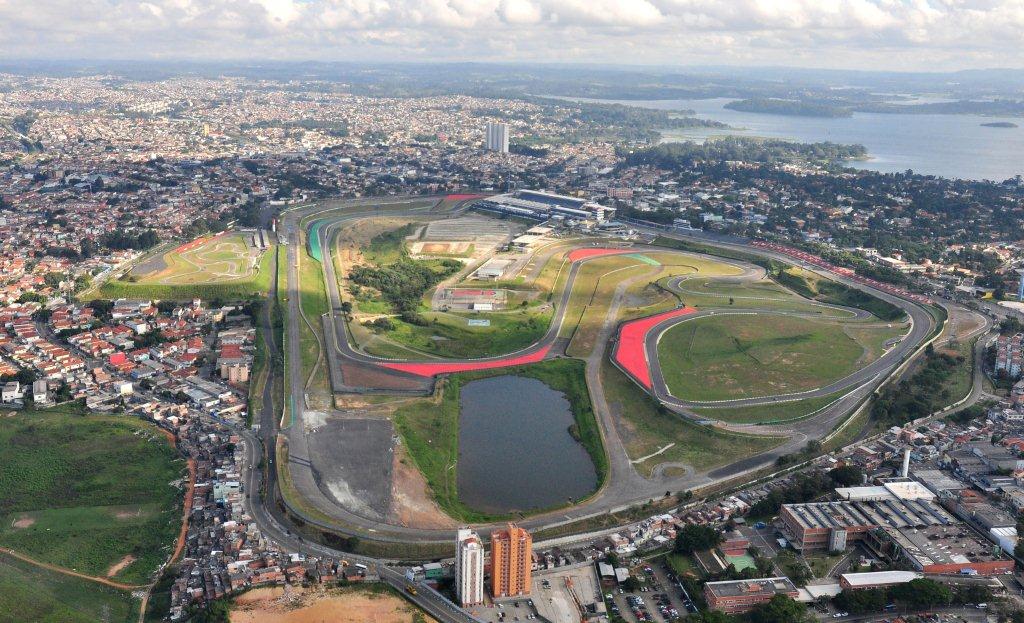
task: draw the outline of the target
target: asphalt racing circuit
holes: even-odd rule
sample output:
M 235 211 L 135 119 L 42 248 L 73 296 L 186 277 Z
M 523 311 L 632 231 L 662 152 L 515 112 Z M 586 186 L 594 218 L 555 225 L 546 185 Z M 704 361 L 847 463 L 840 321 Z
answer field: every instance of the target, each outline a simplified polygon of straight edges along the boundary
M 825 438 L 884 381 L 901 370 L 936 332 L 936 321 L 919 300 L 892 289 L 884 290 L 777 249 L 740 242 L 700 242 L 788 263 L 868 293 L 903 309 L 910 324 L 906 334 L 878 357 L 843 378 L 804 392 L 710 402 L 690 402 L 670 394 L 657 358 L 657 341 L 672 327 L 704 317 L 729 314 L 809 314 L 769 307 L 681 307 L 621 323 L 617 319 L 624 288 L 618 289 L 606 315 L 594 353 L 585 360 L 588 389 L 610 463 L 605 485 L 587 500 L 575 506 L 522 519 L 519 524 L 534 531 L 621 510 L 672 491 L 694 489 L 732 480 L 774 464 L 779 456 L 797 453 L 809 440 Z M 338 228 L 383 214 L 371 199 L 294 209 L 283 215 L 279 230 L 286 244 L 286 284 L 285 369 L 287 394 L 280 417 L 262 419 L 260 435 L 272 455 L 278 433 L 287 447 L 287 474 L 291 486 L 303 500 L 283 500 L 291 515 L 325 530 L 385 543 L 446 543 L 454 537 L 454 527 L 411 527 L 394 522 L 387 511 L 394 433 L 389 420 L 367 416 L 362 407 L 315 414 L 308 404 L 309 373 L 302 367 L 301 324 L 320 325 L 322 336 L 320 359 L 328 369 L 331 390 L 336 394 L 430 394 L 438 376 L 455 372 L 516 366 L 564 356 L 568 340 L 560 335 L 577 277 L 585 263 L 614 254 L 668 253 L 683 259 L 700 257 L 692 252 L 642 245 L 625 248 L 588 239 L 566 247 L 562 266 L 568 271 L 562 290 L 554 293 L 552 321 L 542 338 L 527 347 L 501 356 L 472 359 L 390 359 L 367 354 L 352 345 L 342 308 L 342 297 L 329 246 Z M 700 473 L 688 468 L 683 475 L 665 476 L 659 472 L 649 478 L 639 475 L 627 454 L 602 389 L 599 370 L 606 354 L 619 369 L 676 415 L 703 424 L 764 435 L 786 436 L 785 442 L 768 451 Z M 707 415 L 708 409 L 756 406 L 838 394 L 838 399 L 796 424 L 767 426 L 724 424 Z M 329 311 L 320 318 L 307 318 L 301 310 L 299 257 L 305 235 L 313 235 L 312 245 L 320 249 Z M 466 210 L 468 199 L 441 211 L 439 198 L 389 198 L 387 216 L 423 220 L 450 218 Z M 744 261 L 714 257 L 715 262 L 735 266 L 742 274 L 722 279 L 740 283 L 764 279 L 764 269 Z M 325 444 L 357 457 L 351 467 L 327 466 L 317 454 Z M 865 318 L 862 310 L 808 302 L 845 318 Z M 667 288 L 686 299 L 687 278 L 674 277 Z M 495 525 L 482 525 L 475 528 L 486 535 Z M 662 236 L 685 238 L 680 234 L 659 232 Z M 704 415 L 698 416 L 691 410 L 699 407 Z

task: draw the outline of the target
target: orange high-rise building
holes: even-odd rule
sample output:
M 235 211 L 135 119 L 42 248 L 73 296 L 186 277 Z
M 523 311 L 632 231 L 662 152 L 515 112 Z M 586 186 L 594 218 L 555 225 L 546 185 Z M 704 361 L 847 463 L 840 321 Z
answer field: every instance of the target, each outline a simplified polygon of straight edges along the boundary
M 529 595 L 531 588 L 532 554 L 532 536 L 525 530 L 521 528 L 510 522 L 506 529 L 495 531 L 491 536 L 491 558 L 492 596 L 498 598 Z

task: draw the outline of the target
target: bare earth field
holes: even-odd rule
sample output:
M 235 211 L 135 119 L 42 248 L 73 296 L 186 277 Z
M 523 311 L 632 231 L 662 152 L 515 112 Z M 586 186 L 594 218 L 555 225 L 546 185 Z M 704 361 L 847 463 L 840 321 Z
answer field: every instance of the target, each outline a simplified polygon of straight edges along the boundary
M 240 596 L 234 601 L 236 605 L 230 616 L 231 623 L 321 623 L 329 621 L 333 623 L 403 623 L 424 622 L 433 623 L 433 619 L 424 615 L 401 598 L 389 593 L 377 593 L 358 588 L 336 589 L 310 589 L 276 587 L 255 589 Z

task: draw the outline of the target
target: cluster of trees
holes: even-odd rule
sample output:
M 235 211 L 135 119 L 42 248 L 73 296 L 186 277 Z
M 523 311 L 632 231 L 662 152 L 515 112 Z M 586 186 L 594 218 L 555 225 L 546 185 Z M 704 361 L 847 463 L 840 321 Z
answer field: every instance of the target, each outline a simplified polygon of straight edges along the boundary
M 936 352 L 930 344 L 927 349 L 923 363 L 911 377 L 886 390 L 873 404 L 871 414 L 874 420 L 885 426 L 899 426 L 905 423 L 930 414 L 949 404 L 952 398 L 950 390 L 944 386 L 949 379 L 963 364 L 965 360 L 964 356 L 953 356 L 949 354 Z
M 463 264 L 454 260 L 441 260 L 437 262 L 438 270 L 429 263 L 403 258 L 390 265 L 377 267 L 364 265 L 354 268 L 350 274 L 350 280 L 358 285 L 373 288 L 379 291 L 384 299 L 388 301 L 395 311 L 403 314 L 407 313 L 414 314 L 420 303 L 422 297 L 427 290 L 445 278 L 459 271 Z
M 865 292 L 828 279 L 816 279 L 813 284 L 803 277 L 788 270 L 789 266 L 772 261 L 768 269 L 771 277 L 779 283 L 805 297 L 825 303 L 862 309 L 885 321 L 900 321 L 906 314 L 897 306 Z
M 800 503 L 815 499 L 838 486 L 846 486 L 862 483 L 863 473 L 857 466 L 846 466 L 836 468 L 828 472 L 815 470 L 796 475 L 787 485 L 775 488 L 766 496 L 752 505 L 749 515 L 753 517 L 770 517 L 776 515 L 783 504 Z
M 920 610 L 956 604 L 963 604 L 987 602 L 992 596 L 991 590 L 983 586 L 960 586 L 952 590 L 947 586 L 926 578 L 920 578 L 909 582 L 884 588 L 852 590 L 845 590 L 832 600 L 837 608 L 855 614 L 863 614 L 882 611 L 887 604 L 899 604 L 910 610 Z
M 795 162 L 815 162 L 832 163 L 866 156 L 866 149 L 861 145 L 843 145 L 827 142 L 804 144 L 778 140 L 760 140 L 738 137 L 728 137 L 717 140 L 707 141 L 701 144 L 689 141 L 682 143 L 665 143 L 629 152 L 621 152 L 624 166 L 640 166 L 647 165 L 670 170 L 688 168 L 699 162 L 736 160 L 769 164 Z
M 852 116 L 852 111 L 846 107 L 825 102 L 815 102 L 800 100 L 769 98 L 750 98 L 729 102 L 724 108 L 747 112 L 763 113 L 794 116 L 839 118 Z
M 105 247 L 114 250 L 123 250 L 128 249 L 145 250 L 151 248 L 160 242 L 160 238 L 153 229 L 148 229 L 136 234 L 129 234 L 122 230 L 116 230 L 103 234 L 100 238 L 100 244 Z
M 706 551 L 720 544 L 723 540 L 722 534 L 717 528 L 707 525 L 688 524 L 680 530 L 676 536 L 674 544 L 674 548 L 676 552 L 686 554 L 691 554 L 698 551 Z
M 660 224 L 671 224 L 679 216 L 677 212 L 667 208 L 661 207 L 648 211 L 636 209 L 630 205 L 622 205 L 617 207 L 617 214 L 623 217 L 647 221 Z

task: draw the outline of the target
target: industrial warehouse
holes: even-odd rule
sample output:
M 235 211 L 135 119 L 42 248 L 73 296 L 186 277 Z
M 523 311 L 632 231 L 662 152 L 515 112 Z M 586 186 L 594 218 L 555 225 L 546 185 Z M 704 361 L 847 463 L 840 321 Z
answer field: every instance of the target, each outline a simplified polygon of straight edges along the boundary
M 934 574 L 996 575 L 1012 572 L 1013 561 L 1003 556 L 999 549 L 978 535 L 934 501 L 934 495 L 917 482 L 896 479 L 881 486 L 836 489 L 841 501 L 783 505 L 780 517 L 794 548 L 804 553 L 844 550 L 849 543 L 860 542 L 883 559 L 904 561 L 918 572 Z
M 512 193 L 493 196 L 473 204 L 476 209 L 541 221 L 553 219 L 595 220 L 600 223 L 613 217 L 616 209 L 582 199 L 539 191 L 519 190 Z

